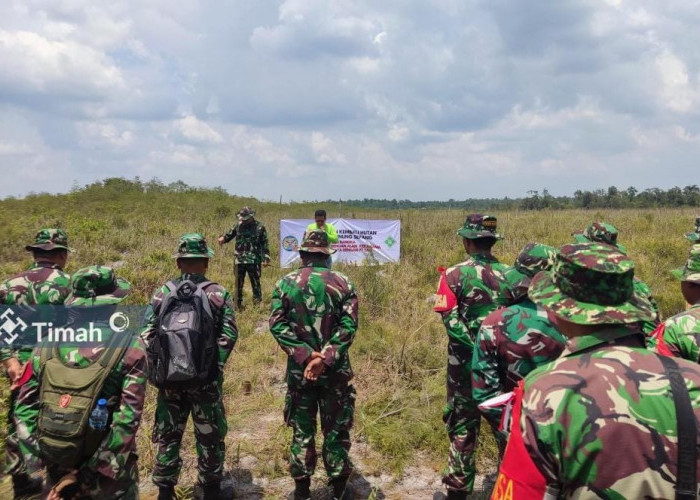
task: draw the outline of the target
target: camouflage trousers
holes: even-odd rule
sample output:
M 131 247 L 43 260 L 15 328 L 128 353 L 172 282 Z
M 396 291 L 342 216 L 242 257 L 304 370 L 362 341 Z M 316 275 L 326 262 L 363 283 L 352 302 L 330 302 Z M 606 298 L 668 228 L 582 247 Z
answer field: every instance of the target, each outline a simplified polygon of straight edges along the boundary
M 285 422 L 293 431 L 289 460 L 291 476 L 297 479 L 309 477 L 314 474 L 317 460 L 315 441 L 317 425 L 317 413 L 320 413 L 321 428 L 323 439 L 322 455 L 327 476 L 332 479 L 348 477 L 353 469 L 349 458 L 350 442 L 350 432 L 354 421 L 355 389 L 348 381 L 325 386 L 288 387 L 284 411 Z
M 198 461 L 199 484 L 204 484 L 221 482 L 223 474 L 225 447 L 224 440 L 228 429 L 223 402 L 221 396 L 220 383 L 216 382 L 200 388 L 180 390 L 159 390 L 152 440 L 159 445 L 152 477 L 153 482 L 159 486 L 177 485 L 182 463 L 180 456 L 180 446 L 190 412 L 192 415 Z
M 443 419 L 450 442 L 450 446 L 448 468 L 442 481 L 449 489 L 472 493 L 476 474 L 475 453 L 481 422 L 481 416 L 476 403 L 472 396 L 471 359 L 472 361 L 473 346 L 466 346 L 450 340 L 448 344 L 447 391 L 447 403 L 443 415 Z M 498 440 L 500 455 L 505 447 L 505 442 Z
M 4 473 L 12 475 L 35 472 L 39 468 L 37 464 L 39 455 L 36 443 L 27 425 L 39 411 L 40 402 L 37 397 L 34 403 L 28 403 L 19 399 L 20 388 L 10 392 L 8 404 L 7 425 L 7 435 L 5 441 L 6 460 Z M 38 391 L 38 381 L 34 378 L 30 378 L 21 389 L 26 393 Z M 23 361 L 21 356 L 19 361 Z
M 262 299 L 261 280 L 261 263 L 253 263 L 251 264 L 234 264 L 237 266 L 236 281 L 236 299 L 238 307 L 242 304 L 243 296 L 243 288 L 246 274 L 248 274 L 250 280 L 254 301 L 259 303 Z
M 138 458 L 136 454 L 131 454 L 123 468 L 119 477 L 115 479 L 97 474 L 95 483 L 87 495 L 79 497 L 80 500 L 99 499 L 139 500 L 139 487 Z M 69 473 L 72 469 L 66 469 L 54 464 L 47 465 L 47 478 L 44 490 L 46 496 L 50 490 L 64 475 Z

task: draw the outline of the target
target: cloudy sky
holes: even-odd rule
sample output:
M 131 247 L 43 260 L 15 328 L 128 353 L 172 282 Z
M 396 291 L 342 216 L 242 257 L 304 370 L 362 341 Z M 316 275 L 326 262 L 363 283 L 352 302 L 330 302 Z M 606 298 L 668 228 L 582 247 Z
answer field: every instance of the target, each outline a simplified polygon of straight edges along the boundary
M 700 6 L 696 0 L 566 0 L 509 1 L 503 0 L 147 0 L 3 0 L 0 4 L 0 197 L 36 191 L 61 191 L 111 175 L 225 187 L 230 192 L 268 199 L 387 198 L 436 199 L 524 195 L 527 190 L 547 188 L 556 195 L 611 185 L 645 187 L 699 184 L 700 130 Z

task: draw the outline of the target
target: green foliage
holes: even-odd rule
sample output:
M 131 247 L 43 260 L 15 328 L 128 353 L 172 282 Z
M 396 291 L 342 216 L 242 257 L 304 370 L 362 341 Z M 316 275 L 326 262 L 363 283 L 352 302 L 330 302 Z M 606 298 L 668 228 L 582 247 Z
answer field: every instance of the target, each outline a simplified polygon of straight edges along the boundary
M 496 210 L 538 210 L 551 209 L 555 210 L 581 208 L 587 209 L 598 208 L 614 209 L 631 208 L 681 207 L 685 206 L 700 207 L 700 186 L 690 185 L 682 188 L 676 186 L 667 190 L 652 188 L 641 191 L 632 186 L 623 191 L 613 185 L 608 188 L 591 191 L 578 190 L 571 196 L 554 197 L 547 189 L 543 189 L 541 195 L 538 190 L 529 190 L 526 197 L 510 199 L 506 197 L 502 199 L 493 198 L 439 201 L 424 201 L 373 199 L 349 200 L 343 201 L 347 206 L 389 210 L 426 209 Z M 327 200 L 328 205 L 335 202 Z
M 217 253 L 210 263 L 209 277 L 233 291 L 232 245 L 218 247 L 215 240 L 235 222 L 235 214 L 244 204 L 253 206 L 268 229 L 273 257 L 278 254 L 280 218 L 312 218 L 314 209 L 324 207 L 332 218 L 396 218 L 402 221 L 401 264 L 381 266 L 339 266 L 355 282 L 360 298 L 360 327 L 351 353 L 358 395 L 355 439 L 369 444 L 377 470 L 399 471 L 411 463 L 440 469 L 445 464 L 448 445 L 441 418 L 445 395 L 446 336 L 440 318 L 433 311 L 430 299 L 438 281 L 437 265 L 449 266 L 466 259 L 461 242 L 455 233 L 472 205 L 456 201 L 444 210 L 404 209 L 403 201 L 381 211 L 336 202 L 287 204 L 267 203 L 229 195 L 220 189 L 197 189 L 178 183 L 167 185 L 154 181 L 109 179 L 60 195 L 33 194 L 23 199 L 0 200 L 0 273 L 4 278 L 25 268 L 31 259 L 24 248 L 41 226 L 57 226 L 65 229 L 76 252 L 70 256 L 69 273 L 90 264 L 120 264 L 117 273 L 133 283 L 132 304 L 145 304 L 157 287 L 178 273 L 172 255 L 180 235 L 194 230 L 203 233 Z M 668 271 L 684 263 L 689 244 L 682 236 L 691 229 L 696 214 L 694 209 L 609 210 L 589 203 L 590 210 L 495 211 L 504 238 L 493 250 L 505 263 L 512 263 L 524 244 L 535 241 L 556 246 L 572 241 L 570 233 L 597 219 L 615 224 L 637 265 L 637 275 L 650 285 L 666 317 L 684 308 L 678 284 L 670 278 Z M 227 442 L 227 463 L 234 462 L 236 450 L 259 459 L 252 473 L 269 478 L 285 475 L 284 456 L 290 433 L 282 423 L 285 358 L 267 331 L 269 301 L 260 306 L 251 306 L 236 315 L 241 337 L 227 368 L 224 390 L 231 432 Z M 143 478 L 149 473 L 155 451 L 149 440 L 152 426 L 154 391 L 150 390 L 138 439 Z M 495 448 L 488 427 L 484 426 L 477 461 L 487 473 L 495 462 Z M 263 272 L 263 291 L 268 296 L 275 282 L 289 270 L 270 267 Z M 194 453 L 192 435 L 187 433 L 183 449 L 191 478 Z M 610 192 L 610 200 L 625 196 L 636 202 L 645 193 Z M 250 305 L 250 291 L 246 288 L 246 302 Z

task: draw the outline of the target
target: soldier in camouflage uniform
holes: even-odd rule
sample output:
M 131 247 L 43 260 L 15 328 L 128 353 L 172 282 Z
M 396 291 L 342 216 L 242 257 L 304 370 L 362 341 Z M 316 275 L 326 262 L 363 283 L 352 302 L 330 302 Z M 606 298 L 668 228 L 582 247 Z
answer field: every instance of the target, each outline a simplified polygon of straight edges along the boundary
M 682 293 L 690 308 L 666 320 L 654 333 L 654 338 L 657 352 L 686 359 L 700 364 L 700 245 L 694 245 L 690 251 L 687 262 L 684 268 L 672 271 L 673 276 L 680 280 Z
M 700 367 L 684 360 L 675 361 L 646 350 L 644 333 L 631 327 L 655 316 L 651 303 L 634 290 L 634 264 L 626 255 L 609 245 L 584 243 L 562 246 L 552 272 L 539 273 L 532 281 L 529 292 L 532 301 L 550 312 L 555 326 L 569 338 L 565 350 L 558 359 L 531 372 L 517 388 L 510 437 L 492 498 L 498 500 L 543 498 L 547 489 L 552 498 L 688 498 L 676 495 L 679 441 L 675 396 L 690 398 L 684 411 L 679 403 L 681 420 L 694 429 L 700 420 Z M 690 461 L 690 474 L 698 474 L 700 462 Z M 690 480 L 690 496 L 695 499 L 697 481 Z
M 537 367 L 558 357 L 564 348 L 565 338 L 552 324 L 545 310 L 535 305 L 527 296 L 527 289 L 531 280 L 538 272 L 551 269 L 556 253 L 554 248 L 546 245 L 530 243 L 526 246 L 517 257 L 513 269 L 506 274 L 509 280 L 513 283 L 519 298 L 516 304 L 494 311 L 483 321 L 476 340 L 472 363 L 473 398 L 479 406 L 490 399 L 512 391 L 520 380 Z M 480 408 L 483 415 L 495 429 L 500 426 L 504 406 L 498 405 Z
M 686 239 L 687 239 L 694 244 L 696 244 L 700 243 L 700 217 L 696 217 L 695 222 L 695 227 L 694 231 L 686 234 Z
M 179 453 L 181 441 L 191 412 L 193 420 L 198 461 L 199 484 L 204 499 L 218 498 L 224 470 L 225 438 L 228 428 L 222 396 L 223 375 L 219 379 L 202 387 L 181 390 L 163 389 L 158 391 L 157 405 L 152 439 L 158 448 L 152 479 L 159 488 L 159 500 L 173 499 L 182 464 Z M 228 291 L 217 283 L 211 283 L 204 288 L 218 326 L 219 365 L 222 375 L 224 366 L 238 338 L 238 332 L 234 314 L 232 297 Z M 207 281 L 205 275 L 210 257 L 214 255 L 201 234 L 189 233 L 181 237 L 177 253 L 173 255 L 181 272 L 180 277 L 173 281 L 177 284 L 188 279 L 196 284 Z M 155 334 L 162 300 L 171 291 L 167 284 L 156 291 L 146 312 L 146 325 L 142 334 L 147 346 Z
M 287 275 L 278 282 L 272 296 L 270 331 L 288 356 L 287 373 L 287 392 L 284 413 L 285 421 L 293 430 L 290 458 L 290 471 L 296 485 L 294 499 L 309 499 L 310 478 L 314 473 L 317 458 L 314 437 L 316 433 L 316 414 L 320 412 L 321 428 L 324 439 L 322 451 L 325 468 L 334 492 L 334 498 L 351 499 L 353 494 L 346 482 L 353 468 L 349 458 L 351 428 L 354 416 L 355 390 L 350 382 L 353 376 L 348 353 L 358 326 L 358 301 L 353 285 L 345 275 L 327 268 L 326 258 L 335 251 L 329 247 L 328 236 L 324 231 L 317 230 L 307 234 L 299 250 L 303 265 L 300 269 Z
M 474 453 L 478 437 L 481 416 L 472 395 L 471 363 L 475 338 L 484 318 L 497 308 L 507 306 L 514 298 L 511 286 L 505 276 L 510 267 L 501 263 L 491 254 L 491 248 L 501 236 L 497 232 L 497 218 L 489 215 L 470 214 L 457 234 L 463 238 L 463 245 L 469 256 L 468 260 L 448 269 L 443 276 L 438 291 L 438 301 L 435 310 L 440 313 L 448 335 L 447 402 L 443 417 L 451 444 L 448 469 L 443 481 L 448 490 L 448 498 L 464 498 L 472 492 L 476 472 Z
M 0 285 L 0 305 L 61 305 L 70 292 L 70 276 L 63 271 L 68 258 L 69 247 L 66 233 L 62 229 L 48 228 L 38 231 L 33 244 L 25 246 L 26 250 L 33 253 L 34 262 L 30 268 L 14 276 Z M 17 349 L 5 348 L 0 349 L 0 362 L 4 366 L 13 385 L 10 396 L 8 418 L 8 434 L 6 438 L 6 464 L 5 473 L 12 474 L 15 496 L 19 498 L 41 490 L 41 480 L 30 478 L 26 473 L 22 457 L 28 454 L 30 450 L 22 449 L 22 443 L 27 436 L 26 431 L 21 422 L 29 417 L 23 413 L 31 413 L 35 409 L 17 404 L 18 387 L 16 385 L 32 352 L 32 346 L 21 346 Z
M 224 235 L 219 237 L 218 241 L 220 245 L 227 243 L 233 239 L 235 239 L 236 293 L 237 307 L 242 308 L 243 289 L 246 273 L 249 276 L 253 293 L 254 302 L 259 303 L 262 299 L 261 282 L 261 266 L 267 266 L 270 261 L 270 256 L 267 233 L 264 225 L 255 219 L 255 211 L 247 207 L 243 207 L 237 215 L 239 221 Z
M 145 396 L 146 374 L 146 356 L 144 344 L 134 331 L 114 332 L 109 326 L 109 320 L 117 305 L 130 294 L 131 286 L 126 280 L 116 277 L 112 269 L 104 266 L 91 266 L 79 270 L 73 276 L 71 282 L 71 293 L 64 304 L 71 309 L 100 307 L 99 316 L 94 320 L 94 326 L 102 331 L 102 342 L 81 346 L 74 343 L 59 344 L 57 356 L 65 366 L 84 368 L 98 362 L 113 335 L 129 335 L 130 339 L 122 357 L 107 378 L 100 394 L 107 402 L 107 407 L 111 416 L 111 424 L 94 454 L 75 469 L 68 468 L 58 462 L 53 462 L 51 456 L 41 456 L 47 469 L 47 489 L 52 488 L 48 498 L 73 498 L 138 499 L 138 474 L 136 440 Z M 34 410 L 25 423 L 30 431 L 30 449 L 38 450 L 37 437 L 37 425 L 42 367 L 41 353 L 42 347 L 37 347 L 31 357 L 32 375 L 31 382 L 22 386 L 18 399 L 21 404 Z M 36 469 L 40 467 L 39 456 L 26 457 L 28 468 Z
M 600 222 L 593 222 L 581 232 L 571 233 L 577 243 L 597 242 L 614 246 L 622 253 L 626 254 L 627 250 L 625 246 L 617 242 L 618 236 L 618 230 L 611 224 Z M 656 329 L 660 322 L 660 314 L 658 305 L 652 294 L 650 287 L 640 279 L 635 277 L 634 285 L 636 293 L 645 297 L 652 304 L 655 314 L 653 321 L 647 321 L 643 323 L 643 331 L 649 335 Z

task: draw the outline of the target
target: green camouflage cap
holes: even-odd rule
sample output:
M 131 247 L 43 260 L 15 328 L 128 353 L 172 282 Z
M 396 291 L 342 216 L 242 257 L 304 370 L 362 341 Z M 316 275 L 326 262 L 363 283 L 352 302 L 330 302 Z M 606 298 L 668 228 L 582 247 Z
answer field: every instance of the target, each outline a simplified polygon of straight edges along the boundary
M 327 233 L 321 230 L 314 230 L 305 234 L 303 241 L 299 249 L 300 252 L 322 253 L 330 255 L 337 251 L 333 249 L 330 246 Z
M 683 268 L 672 270 L 671 272 L 674 277 L 679 280 L 700 284 L 700 245 L 694 245 L 690 250 L 686 264 Z
M 68 238 L 66 234 L 62 229 L 54 228 L 43 228 L 36 234 L 34 243 L 24 247 L 28 251 L 35 249 L 48 251 L 56 249 L 64 249 L 68 251 L 72 251 L 68 246 Z
M 254 210 L 247 206 L 244 206 L 237 214 L 238 219 L 239 221 L 243 221 L 251 219 L 255 214 L 255 210 Z
M 578 324 L 592 325 L 601 324 L 623 324 L 644 321 L 653 321 L 655 317 L 651 303 L 634 292 L 634 263 L 628 256 L 610 245 L 595 243 L 582 243 L 563 246 L 559 251 L 552 271 L 541 272 L 533 278 L 529 291 L 529 296 L 532 301 L 571 322 Z
M 209 258 L 214 256 L 214 252 L 208 247 L 205 238 L 199 233 L 186 233 L 180 238 L 177 252 L 173 254 L 173 258 Z
M 582 231 L 571 233 L 577 243 L 583 243 L 594 242 L 603 243 L 614 246 L 623 253 L 627 253 L 626 246 L 617 243 L 618 231 L 612 224 L 601 222 L 593 222 Z
M 531 278 L 541 271 L 550 270 L 554 265 L 556 258 L 557 252 L 555 248 L 548 245 L 537 243 L 530 243 L 525 246 L 516 259 L 513 267 L 521 273 Z
M 700 242 L 700 217 L 696 217 L 695 224 L 695 231 L 690 233 L 686 233 L 686 238 L 690 241 L 695 243 L 696 242 Z
M 506 278 L 508 282 L 514 284 L 516 295 L 521 297 L 527 294 L 527 290 L 533 277 L 541 271 L 545 271 L 549 270 L 553 267 L 556 256 L 556 248 L 547 245 L 536 243 L 528 243 L 522 250 L 516 259 L 513 266 L 506 273 Z
M 116 304 L 119 303 L 129 295 L 131 290 L 131 284 L 126 280 L 122 278 L 116 277 L 113 269 L 109 267 L 96 265 L 83 268 L 74 273 L 71 278 L 71 291 L 65 303 L 66 306 L 90 306 Z
M 464 238 L 470 239 L 489 238 L 502 239 L 501 235 L 496 232 L 497 226 L 497 219 L 495 216 L 480 214 L 470 214 L 467 217 L 462 227 L 457 232 L 458 235 Z

